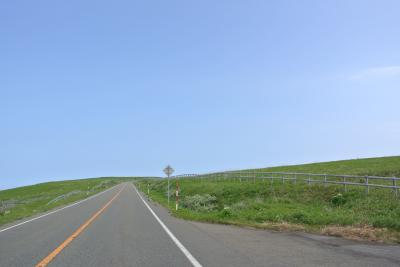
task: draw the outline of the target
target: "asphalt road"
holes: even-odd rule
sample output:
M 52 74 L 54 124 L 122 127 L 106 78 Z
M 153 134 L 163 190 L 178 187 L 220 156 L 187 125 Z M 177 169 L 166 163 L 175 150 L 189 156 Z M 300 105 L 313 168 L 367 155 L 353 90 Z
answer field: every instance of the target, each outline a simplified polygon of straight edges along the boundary
M 4 231 L 0 230 L 0 266 L 9 267 L 35 266 L 44 259 L 50 259 L 47 266 L 94 266 L 98 267 L 123 266 L 382 266 L 400 266 L 400 246 L 383 245 L 350 241 L 338 238 L 305 234 L 293 234 L 193 222 L 189 222 L 171 217 L 165 209 L 152 203 L 147 203 L 159 219 L 155 217 L 131 184 L 122 184 L 104 193 L 77 205 Z

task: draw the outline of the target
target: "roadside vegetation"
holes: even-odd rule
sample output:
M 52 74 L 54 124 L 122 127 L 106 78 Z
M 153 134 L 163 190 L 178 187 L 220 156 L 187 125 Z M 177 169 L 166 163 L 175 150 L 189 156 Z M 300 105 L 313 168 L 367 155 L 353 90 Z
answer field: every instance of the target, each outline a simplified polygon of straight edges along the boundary
M 109 178 L 99 178 L 76 180 L 51 182 L 0 191 L 0 226 L 8 223 L 34 215 L 39 213 L 48 211 L 58 207 L 83 199 L 107 189 L 127 179 L 119 178 Z
M 304 231 L 345 237 L 355 239 L 363 239 L 375 241 L 400 242 L 400 198 L 387 189 L 373 188 L 367 196 L 364 188 L 348 186 L 345 192 L 342 186 L 314 184 L 275 181 L 258 179 L 253 180 L 219 179 L 179 179 L 180 190 L 180 209 L 175 212 L 175 180 L 171 180 L 171 202 L 169 207 L 167 203 L 167 181 L 163 179 L 142 180 L 136 181 L 137 186 L 147 194 L 149 188 L 149 198 L 160 203 L 171 210 L 175 216 L 186 219 L 215 223 L 230 224 L 288 231 Z M 400 172 L 400 157 L 383 158 L 332 162 L 275 168 L 267 171 L 330 173 L 334 174 L 375 175 L 383 175 L 392 176 Z

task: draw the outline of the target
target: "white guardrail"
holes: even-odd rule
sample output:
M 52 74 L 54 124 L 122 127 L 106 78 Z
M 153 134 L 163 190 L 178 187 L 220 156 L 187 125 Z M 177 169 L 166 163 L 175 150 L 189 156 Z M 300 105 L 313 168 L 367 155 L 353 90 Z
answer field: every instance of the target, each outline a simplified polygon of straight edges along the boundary
M 198 180 L 208 179 L 214 181 L 229 180 L 241 182 L 247 182 L 251 181 L 255 182 L 258 180 L 265 181 L 269 180 L 272 184 L 276 180 L 280 180 L 282 184 L 286 182 L 298 183 L 299 182 L 305 183 L 309 185 L 314 184 L 324 184 L 325 186 L 332 185 L 342 185 L 345 192 L 348 190 L 348 186 L 364 187 L 367 195 L 369 192 L 370 188 L 382 188 L 391 189 L 396 196 L 399 194 L 400 185 L 400 178 L 394 177 L 367 176 L 347 175 L 320 174 L 310 173 L 284 172 L 268 172 L 257 170 L 253 170 L 251 171 L 232 171 L 216 172 L 204 174 L 187 174 L 172 176 L 169 178 L 176 179 L 200 179 Z

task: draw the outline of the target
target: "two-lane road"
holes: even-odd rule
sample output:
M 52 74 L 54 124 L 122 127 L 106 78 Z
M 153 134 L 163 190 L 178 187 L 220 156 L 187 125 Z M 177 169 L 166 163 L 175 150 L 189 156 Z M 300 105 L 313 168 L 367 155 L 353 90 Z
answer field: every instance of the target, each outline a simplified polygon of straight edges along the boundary
M 21 266 L 94 266 L 99 267 L 122 266 L 400 266 L 400 246 L 378 245 L 349 241 L 343 239 L 305 234 L 291 234 L 241 228 L 237 227 L 190 222 L 171 217 L 163 207 L 145 202 L 131 183 L 124 183 L 79 204 L 4 231 L 0 230 L 0 266 L 6 267 Z

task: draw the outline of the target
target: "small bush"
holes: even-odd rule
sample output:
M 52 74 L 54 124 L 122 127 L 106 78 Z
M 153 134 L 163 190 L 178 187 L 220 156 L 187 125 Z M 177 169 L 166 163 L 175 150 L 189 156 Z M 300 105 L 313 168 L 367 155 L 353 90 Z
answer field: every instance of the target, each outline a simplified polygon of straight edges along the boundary
M 203 195 L 195 194 L 197 195 L 190 196 L 186 196 L 182 202 L 182 206 L 189 209 L 197 211 L 211 211 L 216 209 L 217 207 L 217 198 L 208 194 Z
M 344 196 L 340 193 L 337 194 L 331 198 L 331 203 L 336 206 L 340 206 L 345 204 L 346 202 L 346 200 Z
M 220 213 L 220 217 L 227 218 L 225 217 L 230 217 L 232 216 L 232 212 L 230 208 L 229 207 L 225 207 Z

